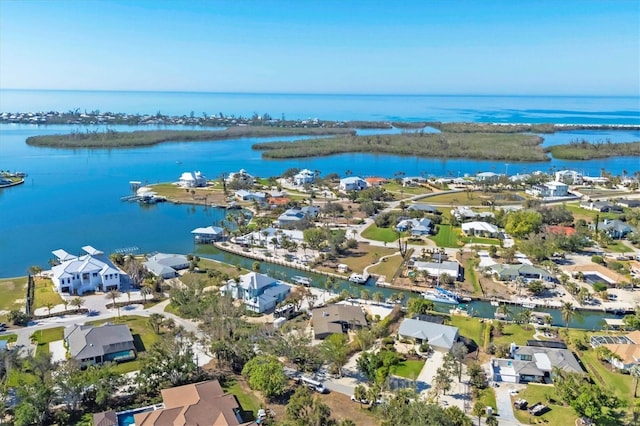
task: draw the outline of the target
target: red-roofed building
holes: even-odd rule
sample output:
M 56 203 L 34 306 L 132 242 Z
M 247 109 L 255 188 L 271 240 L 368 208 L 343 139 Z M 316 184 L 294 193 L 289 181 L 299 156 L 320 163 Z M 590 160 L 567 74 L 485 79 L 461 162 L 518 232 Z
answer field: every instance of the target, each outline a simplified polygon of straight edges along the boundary
M 268 205 L 273 206 L 285 206 L 291 201 L 289 198 L 285 197 L 272 197 L 267 200 Z
M 559 235 L 570 236 L 576 233 L 576 229 L 572 227 L 566 226 L 552 225 L 548 225 L 545 227 L 545 231 L 550 234 Z
M 379 177 L 369 177 L 365 179 L 365 183 L 366 182 L 368 187 L 382 186 L 383 184 L 387 182 L 387 179 Z

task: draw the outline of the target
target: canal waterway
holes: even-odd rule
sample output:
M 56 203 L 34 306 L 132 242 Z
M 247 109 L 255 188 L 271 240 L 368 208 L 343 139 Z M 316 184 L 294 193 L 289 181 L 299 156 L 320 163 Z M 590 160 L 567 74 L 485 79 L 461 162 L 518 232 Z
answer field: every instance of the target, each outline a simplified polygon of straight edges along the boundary
M 310 278 L 311 286 L 323 289 L 327 280 L 327 276 L 317 273 L 299 270 L 288 266 L 265 262 L 260 262 L 260 272 L 287 282 L 292 282 L 292 278 L 296 276 L 304 276 Z M 362 285 L 352 283 L 347 280 L 336 279 L 335 287 L 330 291 L 339 294 L 342 290 L 346 290 L 359 299 L 361 290 L 367 289 L 371 295 L 375 292 L 381 292 L 388 300 L 393 294 L 405 293 L 405 301 L 411 297 L 420 297 L 417 293 L 397 290 L 375 286 L 374 280 L 368 280 L 366 284 Z M 199 256 L 239 266 L 246 269 L 251 270 L 255 260 L 232 253 L 220 250 L 210 245 L 196 245 L 194 250 Z M 604 318 L 622 318 L 619 316 L 599 311 L 577 310 L 575 315 L 569 323 L 569 327 L 592 330 L 601 330 L 604 324 Z M 486 301 L 474 301 L 461 305 L 475 317 L 486 318 L 493 318 L 496 308 Z M 552 318 L 552 326 L 566 326 L 559 309 L 537 308 L 534 311 L 549 313 Z M 446 313 L 455 306 L 436 302 L 436 311 Z M 515 305 L 510 305 L 511 317 L 525 310 L 525 308 Z

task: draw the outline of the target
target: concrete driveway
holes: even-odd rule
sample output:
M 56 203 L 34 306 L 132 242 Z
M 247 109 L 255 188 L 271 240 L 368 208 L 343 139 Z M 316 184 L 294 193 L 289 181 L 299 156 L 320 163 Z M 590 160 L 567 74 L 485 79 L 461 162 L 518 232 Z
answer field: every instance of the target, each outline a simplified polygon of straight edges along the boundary
M 524 389 L 525 385 L 505 383 L 500 383 L 500 387 L 494 388 L 496 396 L 496 401 L 498 414 L 498 418 L 501 423 L 510 424 L 520 424 L 516 418 L 513 411 L 513 406 L 511 402 L 511 396 L 509 392 L 513 390 L 519 390 Z

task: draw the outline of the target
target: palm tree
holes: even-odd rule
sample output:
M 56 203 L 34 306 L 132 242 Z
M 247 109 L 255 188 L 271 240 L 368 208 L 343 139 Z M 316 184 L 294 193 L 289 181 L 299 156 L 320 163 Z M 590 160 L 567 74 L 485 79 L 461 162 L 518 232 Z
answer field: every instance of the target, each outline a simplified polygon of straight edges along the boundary
M 478 418 L 478 426 L 481 426 L 481 417 L 484 415 L 486 411 L 485 406 L 482 402 L 483 401 L 476 401 L 474 405 L 472 410 L 472 414 Z
M 640 366 L 636 364 L 632 365 L 629 370 L 630 375 L 634 377 L 634 398 L 638 397 L 637 396 L 637 389 L 638 381 L 640 377 Z
M 80 310 L 84 303 L 83 299 L 79 297 L 76 297 L 70 302 L 71 306 L 72 306 L 76 308 L 76 312 L 79 308 Z
M 142 295 L 143 299 L 143 304 L 146 304 L 146 297 L 152 293 L 152 290 L 147 286 L 143 286 L 140 290 L 140 294 Z
M 379 303 L 381 303 L 383 300 L 384 302 L 384 296 L 382 292 L 378 291 L 372 294 L 372 298 L 374 302 Z
M 52 302 L 48 302 L 46 305 L 46 307 L 48 310 L 48 315 L 51 315 L 51 309 L 55 306 Z
M 360 296 L 362 300 L 368 301 L 370 298 L 370 294 L 369 290 L 365 289 L 364 289 L 360 292 Z
M 571 320 L 575 315 L 576 314 L 574 305 L 570 302 L 566 302 L 562 304 L 561 308 L 561 312 L 562 318 L 565 323 L 566 328 L 568 329 L 568 325 Z
M 497 313 L 507 319 L 510 314 L 511 314 L 511 310 L 509 308 L 507 304 L 500 304 L 496 310 Z
M 68 308 L 69 302 L 67 299 L 63 299 L 62 303 L 63 303 L 65 309 L 65 313 L 66 312 Z
M 120 309 L 116 302 L 117 298 L 120 297 L 120 292 L 116 289 L 112 289 L 107 293 L 106 298 L 112 300 L 113 306 L 117 308 L 118 316 L 119 318 L 120 316 Z

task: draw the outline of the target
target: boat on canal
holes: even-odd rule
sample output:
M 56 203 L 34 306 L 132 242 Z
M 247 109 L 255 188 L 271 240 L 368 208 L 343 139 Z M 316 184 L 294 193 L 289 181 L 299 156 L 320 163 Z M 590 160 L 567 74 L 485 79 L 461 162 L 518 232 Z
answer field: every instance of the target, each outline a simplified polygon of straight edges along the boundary
M 422 292 L 422 297 L 427 300 L 430 300 L 435 302 L 458 305 L 460 302 L 459 296 L 455 293 L 446 290 L 438 287 L 434 290 L 429 290 L 423 293 Z

